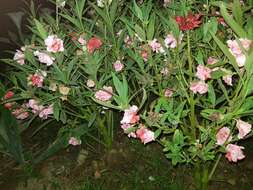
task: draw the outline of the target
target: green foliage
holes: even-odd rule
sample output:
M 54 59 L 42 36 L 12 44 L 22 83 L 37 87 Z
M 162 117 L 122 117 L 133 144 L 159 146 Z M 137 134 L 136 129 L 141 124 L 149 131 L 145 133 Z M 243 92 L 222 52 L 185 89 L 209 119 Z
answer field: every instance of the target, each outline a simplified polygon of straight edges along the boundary
M 11 115 L 10 111 L 6 109 L 2 106 L 0 104 L 0 151 L 11 156 L 14 160 L 20 164 L 23 164 L 25 160 L 24 159 L 24 158 L 21 139 L 19 127 L 18 123 L 15 118 Z

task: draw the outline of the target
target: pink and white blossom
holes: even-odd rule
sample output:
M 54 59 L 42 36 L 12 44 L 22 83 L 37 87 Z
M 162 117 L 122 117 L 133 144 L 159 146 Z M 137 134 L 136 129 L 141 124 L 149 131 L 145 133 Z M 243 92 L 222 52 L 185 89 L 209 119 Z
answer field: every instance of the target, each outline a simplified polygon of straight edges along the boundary
M 40 113 L 44 108 L 44 106 L 39 104 L 39 102 L 38 101 L 34 99 L 30 99 L 26 105 L 28 108 L 31 108 L 33 113 L 36 114 Z
M 42 110 L 39 114 L 39 117 L 43 119 L 47 119 L 49 115 L 53 114 L 53 105 L 52 104 Z
M 161 44 L 161 43 L 158 42 L 157 39 L 155 39 L 149 42 L 149 46 L 150 46 L 153 52 L 158 53 L 164 53 L 165 51 Z
M 207 84 L 203 81 L 200 81 L 196 82 L 192 82 L 190 86 L 190 90 L 194 92 L 192 93 L 195 93 L 204 94 L 208 92 L 208 84 Z
M 167 88 L 164 93 L 164 96 L 167 97 L 172 97 L 173 95 L 173 90 L 168 88 Z
M 223 80 L 227 85 L 232 86 L 232 76 L 233 75 L 229 74 L 222 77 Z
M 141 126 L 137 131 L 136 129 L 136 134 L 139 139 L 141 139 L 142 143 L 144 143 L 145 144 L 155 140 L 154 132 L 153 132 L 150 130 L 144 127 L 146 126 L 142 125 Z
M 81 35 L 78 40 L 78 42 L 83 46 L 84 44 L 85 46 L 87 42 L 86 41 Z
M 44 63 L 48 66 L 52 65 L 55 59 L 55 58 L 45 53 L 37 51 L 36 52 L 35 50 L 34 55 L 38 57 L 39 61 L 42 63 Z
M 23 108 L 22 107 L 20 108 L 14 109 L 12 112 L 12 114 L 17 118 L 15 119 L 22 120 L 23 120 L 29 117 L 29 112 L 28 112 Z
M 111 86 L 104 86 L 102 90 L 97 91 L 95 94 L 95 98 L 99 100 L 104 102 L 110 100 L 112 98 L 113 90 Z
M 246 59 L 246 52 L 249 50 L 252 43 L 252 41 L 247 39 L 239 38 L 241 39 L 235 40 L 228 40 L 227 43 L 229 50 L 235 58 L 237 62 L 239 67 L 240 67 L 244 66 Z
M 245 154 L 244 156 L 242 149 L 244 149 L 244 147 L 232 144 L 228 144 L 226 147 L 226 154 L 225 156 L 229 161 L 236 162 L 239 160 L 241 160 L 245 158 Z
M 228 142 L 232 140 L 232 137 L 230 133 L 231 133 L 229 128 L 228 127 L 224 127 L 220 129 L 219 129 L 218 133 L 216 135 L 216 142 L 217 140 L 216 144 L 218 145 L 222 145 L 226 142 Z
M 180 44 L 183 36 L 184 35 L 180 34 L 179 39 L 179 41 L 177 41 L 177 40 L 172 33 L 171 33 L 167 35 L 164 41 L 164 43 L 166 48 L 172 48 L 172 49 L 177 47 L 178 43 Z
M 238 138 L 241 139 L 245 137 L 245 136 L 251 132 L 252 125 L 247 122 L 245 122 L 239 119 L 238 121 L 237 119 L 236 126 L 239 131 Z
M 125 110 L 124 113 L 123 119 L 121 120 L 121 124 L 134 124 L 138 122 L 140 118 L 137 112 L 138 112 L 138 107 L 134 105 L 132 106 L 128 109 Z
M 213 57 L 208 57 L 207 64 L 211 65 L 216 64 L 219 60 Z
M 113 66 L 116 72 L 117 72 L 121 71 L 124 67 L 124 65 L 120 62 L 122 61 L 118 60 L 114 63 L 113 62 Z
M 25 64 L 25 56 L 23 51 L 17 50 L 16 51 L 16 52 L 13 58 L 13 60 L 15 60 L 18 64 L 23 65 Z
M 63 52 L 64 50 L 64 48 L 63 41 L 55 35 L 51 35 L 47 37 L 44 42 L 45 42 L 45 44 L 47 47 L 47 51 L 50 52 L 56 53 L 59 52 Z
M 69 141 L 68 142 L 69 144 L 74 146 L 81 145 L 81 140 L 78 140 L 78 139 L 74 137 L 70 137 Z
M 211 78 L 211 74 L 212 70 L 210 68 L 206 67 L 203 65 L 198 65 L 197 67 L 197 71 L 196 75 L 199 79 L 204 81 L 210 78 Z

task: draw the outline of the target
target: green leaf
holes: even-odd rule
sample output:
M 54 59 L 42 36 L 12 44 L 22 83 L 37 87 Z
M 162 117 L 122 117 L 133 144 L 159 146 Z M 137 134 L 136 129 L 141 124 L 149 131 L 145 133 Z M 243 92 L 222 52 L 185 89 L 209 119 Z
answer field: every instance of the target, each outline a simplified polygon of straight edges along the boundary
M 54 118 L 58 121 L 59 121 L 60 115 L 60 107 L 61 107 L 59 102 L 55 102 L 57 103 L 54 103 L 53 108 L 53 112 Z
M 208 85 L 208 99 L 211 103 L 214 107 L 216 104 L 216 98 L 215 91 L 211 82 L 209 82 Z
M 177 145 L 181 145 L 181 147 L 184 143 L 184 137 L 182 133 L 179 129 L 176 129 L 173 136 L 173 143 Z
M 137 24 L 136 23 L 134 30 L 135 28 L 135 31 L 138 36 L 141 40 L 142 41 L 146 40 L 146 35 L 144 30 Z
M 154 134 L 155 139 L 159 137 L 162 131 L 161 129 L 157 129 Z
M 22 164 L 24 163 L 24 157 L 23 153 L 21 137 L 20 136 L 19 125 L 17 121 L 12 115 L 10 111 L 6 109 L 1 105 L 0 106 L 0 150 L 14 158 L 17 163 Z
M 224 71 L 220 69 L 218 69 L 216 70 L 211 72 L 211 78 L 214 79 L 218 79 L 228 74 Z
M 233 3 L 232 8 L 232 12 L 235 19 L 237 23 L 241 26 L 243 26 L 243 12 L 241 6 L 241 4 L 239 0 L 234 0 Z
M 147 31 L 147 40 L 153 40 L 154 37 L 155 27 L 156 16 L 155 13 L 153 13 L 150 18 Z
M 138 5 L 137 4 L 135 0 L 134 0 L 133 4 L 134 2 L 134 12 L 137 17 L 142 21 L 143 21 L 143 15 L 142 11 Z
M 42 39 L 46 39 L 48 35 L 47 31 L 43 28 L 45 27 L 40 23 L 41 22 L 36 19 L 34 19 L 36 27 L 38 31 L 40 36 Z
M 247 34 L 241 26 L 228 14 L 226 7 L 223 2 L 220 7 L 220 10 L 221 14 L 226 22 L 232 29 L 240 38 L 246 38 L 247 36 Z
M 209 42 L 212 38 L 211 34 L 209 33 L 216 34 L 218 27 L 218 23 L 216 18 L 214 17 L 212 17 L 208 22 L 204 24 L 203 29 L 203 41 L 205 42 Z

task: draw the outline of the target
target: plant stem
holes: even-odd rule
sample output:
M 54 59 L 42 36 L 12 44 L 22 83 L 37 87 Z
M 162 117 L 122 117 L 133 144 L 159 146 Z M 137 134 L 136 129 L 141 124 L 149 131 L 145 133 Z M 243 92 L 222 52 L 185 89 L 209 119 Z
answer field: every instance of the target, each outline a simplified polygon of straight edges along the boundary
M 219 154 L 219 155 L 211 171 L 209 175 L 208 180 L 209 182 L 211 180 L 214 173 L 216 169 L 221 158 L 222 154 Z
M 192 131 L 192 135 L 195 140 L 196 138 L 196 124 L 195 109 L 195 105 L 194 96 L 192 92 L 190 92 L 190 113 L 191 113 L 190 115 L 190 119 Z M 193 68 L 191 56 L 190 38 L 189 32 L 188 30 L 187 33 L 187 47 L 188 47 L 187 51 L 187 55 L 189 67 L 189 76 L 190 82 L 192 82 Z

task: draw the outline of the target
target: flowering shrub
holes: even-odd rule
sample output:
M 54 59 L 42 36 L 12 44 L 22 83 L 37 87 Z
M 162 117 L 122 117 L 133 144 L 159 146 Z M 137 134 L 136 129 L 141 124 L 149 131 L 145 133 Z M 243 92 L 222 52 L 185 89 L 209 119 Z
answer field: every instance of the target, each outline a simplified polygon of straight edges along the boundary
M 119 125 L 129 137 L 136 138 L 145 144 L 155 141 L 161 144 L 167 158 L 171 159 L 173 164 L 204 162 L 216 159 L 219 153 L 224 153 L 228 161 L 235 162 L 244 158 L 243 147 L 236 145 L 238 141 L 251 136 L 253 99 L 252 98 L 253 85 L 252 70 L 253 61 L 252 44 L 252 27 L 250 19 L 244 20 L 253 16 L 247 8 L 247 1 L 243 4 L 236 0 L 232 3 L 225 3 L 213 2 L 205 5 L 201 3 L 196 5 L 187 1 L 164 1 L 164 3 L 149 1 L 140 2 L 130 1 L 99 1 L 95 2 L 82 0 L 76 1 L 69 0 L 64 7 L 57 4 L 56 18 L 50 15 L 41 15 L 39 20 L 33 19 L 30 26 L 33 34 L 24 46 L 16 52 L 13 60 L 2 60 L 16 68 L 11 71 L 13 86 L 9 88 L 13 93 L 7 92 L 3 99 L 3 104 L 12 111 L 16 118 L 29 120 L 34 114 L 40 118 L 61 121 L 68 132 L 66 142 L 73 145 L 81 144 L 80 138 L 84 133 L 83 128 L 93 125 L 98 126 L 107 124 L 95 121 L 110 120 L 107 116 L 116 111 L 123 115 Z

